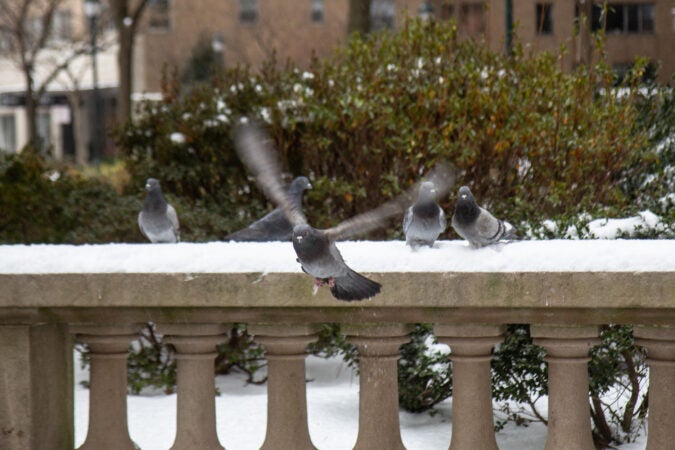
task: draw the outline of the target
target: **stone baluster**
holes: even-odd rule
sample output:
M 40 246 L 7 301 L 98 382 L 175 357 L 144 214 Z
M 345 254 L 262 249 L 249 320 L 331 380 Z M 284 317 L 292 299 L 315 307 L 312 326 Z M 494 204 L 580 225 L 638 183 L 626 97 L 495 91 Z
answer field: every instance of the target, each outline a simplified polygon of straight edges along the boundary
M 165 342 L 174 346 L 177 363 L 177 417 L 176 436 L 171 450 L 223 450 L 217 435 L 215 408 L 215 387 L 214 362 L 217 355 L 216 346 L 226 340 L 227 324 L 163 324 L 158 327 L 159 331 L 165 334 Z
M 543 346 L 547 353 L 549 402 L 548 431 L 545 450 L 561 450 L 574 448 L 580 450 L 594 450 L 591 425 L 589 399 L 588 361 L 590 348 L 599 343 L 599 329 L 595 326 L 568 326 L 532 325 L 530 333 L 536 345 Z
M 38 321 L 28 314 L 11 317 L 11 323 L 0 322 L 0 450 L 36 450 L 73 449 L 73 395 L 72 338 L 66 324 L 32 324 Z
M 452 325 L 436 324 L 434 331 L 439 341 L 450 346 L 451 350 L 453 394 L 451 450 L 468 450 L 475 449 L 494 450 L 498 448 L 493 430 L 494 426 L 493 416 L 490 365 L 493 347 L 503 339 L 504 326 L 494 325 Z
M 138 324 L 129 325 L 105 325 L 75 326 L 70 330 L 75 333 L 77 340 L 88 345 L 90 352 L 90 365 L 89 420 L 87 436 L 79 450 L 98 450 L 102 449 L 135 450 L 137 447 L 129 436 L 127 418 L 127 357 L 131 341 L 137 337 L 142 325 Z
M 400 346 L 408 341 L 412 327 L 404 324 L 344 324 L 341 330 L 349 337 L 349 341 L 357 347 L 359 358 L 360 381 L 359 404 L 359 430 L 355 450 L 368 450 L 378 448 L 392 450 L 405 449 L 400 436 L 397 365 Z
M 674 427 L 675 421 L 675 327 L 659 327 L 635 326 L 634 335 L 637 344 L 646 348 L 647 354 L 646 361 L 650 369 L 649 382 L 649 410 L 648 421 L 647 450 L 657 450 L 670 448 L 674 445 L 675 437 Z
M 250 324 L 247 331 L 255 336 L 255 340 L 265 348 L 268 365 L 267 398 L 267 428 L 265 440 L 261 449 L 266 450 L 303 450 L 315 448 L 310 438 L 307 417 L 305 361 L 307 344 L 315 340 L 318 327 L 313 325 L 268 324 Z

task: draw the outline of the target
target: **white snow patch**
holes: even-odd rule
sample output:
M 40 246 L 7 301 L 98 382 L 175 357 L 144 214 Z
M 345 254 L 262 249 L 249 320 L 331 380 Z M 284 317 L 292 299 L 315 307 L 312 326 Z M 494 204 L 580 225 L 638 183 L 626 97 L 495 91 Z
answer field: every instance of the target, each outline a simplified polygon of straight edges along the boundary
M 590 235 L 593 237 L 601 239 L 615 239 L 621 233 L 626 233 L 631 236 L 635 234 L 640 229 L 646 230 L 653 229 L 659 231 L 663 231 L 663 225 L 659 216 L 648 210 L 641 212 L 636 216 L 620 219 L 599 219 L 589 222 L 588 226 Z
M 182 133 L 178 132 L 174 132 L 170 134 L 170 141 L 176 144 L 184 144 L 186 140 L 185 136 Z
M 675 272 L 675 240 L 560 240 L 518 241 L 499 244 L 478 249 L 470 247 L 466 241 L 438 241 L 433 248 L 424 247 L 414 252 L 402 241 L 352 241 L 338 242 L 337 246 L 347 263 L 356 271 L 373 272 L 608 272 Z M 0 273 L 10 274 L 61 273 L 296 273 L 301 271 L 291 242 L 249 243 L 223 242 L 205 243 L 69 245 L 0 245 Z M 644 221 L 649 222 L 654 218 L 645 214 Z

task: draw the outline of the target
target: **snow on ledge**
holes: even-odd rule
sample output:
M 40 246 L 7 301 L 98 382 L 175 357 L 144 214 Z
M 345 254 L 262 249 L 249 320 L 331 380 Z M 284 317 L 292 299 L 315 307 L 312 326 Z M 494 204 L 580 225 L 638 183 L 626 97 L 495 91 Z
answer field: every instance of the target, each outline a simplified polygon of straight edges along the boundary
M 433 247 L 413 251 L 401 241 L 351 241 L 338 243 L 338 247 L 348 264 L 355 270 L 374 273 L 381 272 L 675 272 L 675 240 L 549 240 L 545 241 L 520 241 L 478 249 L 471 248 L 465 241 L 439 241 Z M 212 242 L 207 243 L 153 244 L 55 245 L 0 245 L 0 274 L 107 273 L 289 273 L 301 272 L 290 242 L 258 243 L 238 243 Z

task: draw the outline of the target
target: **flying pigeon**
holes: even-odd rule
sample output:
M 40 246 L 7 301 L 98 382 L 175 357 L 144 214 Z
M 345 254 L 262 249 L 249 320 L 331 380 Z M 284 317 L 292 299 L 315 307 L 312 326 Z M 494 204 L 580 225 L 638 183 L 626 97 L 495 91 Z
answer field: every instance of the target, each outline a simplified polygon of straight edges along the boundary
M 293 227 L 292 241 L 295 252 L 304 272 L 316 279 L 315 289 L 327 284 L 336 299 L 345 301 L 362 300 L 378 295 L 382 285 L 359 274 L 347 266 L 334 242 L 358 234 L 362 234 L 384 226 L 387 219 L 404 212 L 408 203 L 406 196 L 401 196 L 370 211 L 356 216 L 328 229 L 317 229 L 310 226 L 298 206 L 290 199 L 282 185 L 278 160 L 269 140 L 255 124 L 242 121 L 235 131 L 235 147 L 240 158 L 254 176 L 258 184 L 267 197 L 282 210 Z M 438 180 L 445 190 L 450 177 L 445 177 L 445 181 Z
M 158 180 L 153 178 L 148 178 L 146 182 L 145 188 L 148 193 L 144 201 L 141 211 L 138 216 L 138 223 L 141 233 L 153 243 L 174 243 L 179 241 L 179 221 L 175 210 L 173 206 L 167 203 L 163 196 L 160 184 Z
M 441 207 L 436 203 L 435 198 L 436 191 L 434 183 L 430 181 L 425 181 L 420 184 L 419 192 L 417 200 L 413 205 L 409 207 L 404 217 L 402 226 L 406 239 L 406 244 L 414 249 L 425 245 L 432 247 L 439 234 L 445 230 L 446 226 L 446 219 L 445 214 Z
M 452 226 L 459 235 L 468 241 L 473 246 L 478 248 L 495 243 L 503 239 L 508 240 L 516 237 L 516 232 L 514 227 L 507 222 L 496 218 L 488 211 L 477 204 L 470 190 L 467 186 L 462 186 L 459 190 L 459 196 L 451 222 Z
M 286 241 L 290 240 L 292 236 L 293 228 L 280 207 L 278 207 L 258 220 L 249 225 L 248 227 L 234 232 L 225 237 L 225 241 Z M 288 190 L 288 196 L 295 207 L 300 211 L 304 190 L 313 188 L 310 182 L 306 177 L 302 176 L 294 179 Z

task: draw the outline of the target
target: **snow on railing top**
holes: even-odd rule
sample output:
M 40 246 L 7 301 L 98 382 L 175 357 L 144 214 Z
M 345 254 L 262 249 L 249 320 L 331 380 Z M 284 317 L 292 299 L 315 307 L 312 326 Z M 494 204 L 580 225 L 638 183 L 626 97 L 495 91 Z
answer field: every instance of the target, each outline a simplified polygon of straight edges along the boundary
M 337 244 L 344 258 L 354 270 L 373 273 L 388 272 L 675 272 L 675 240 L 549 240 L 545 241 L 519 241 L 478 249 L 471 248 L 465 241 L 438 241 L 434 247 L 413 251 L 401 241 L 350 241 Z M 295 273 L 301 270 L 290 242 L 262 243 L 235 243 L 213 242 L 208 243 L 152 244 L 60 245 L 0 245 L 0 274 L 110 273 Z

